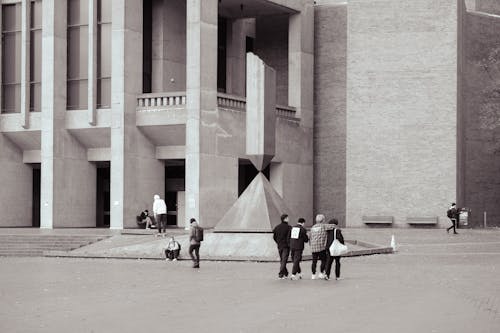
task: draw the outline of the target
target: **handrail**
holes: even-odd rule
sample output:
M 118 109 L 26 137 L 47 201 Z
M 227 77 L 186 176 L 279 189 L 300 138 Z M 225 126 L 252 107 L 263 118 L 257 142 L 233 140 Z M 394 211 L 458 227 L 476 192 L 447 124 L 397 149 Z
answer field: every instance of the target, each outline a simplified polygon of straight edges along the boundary
M 143 94 L 137 96 L 137 108 L 163 107 L 173 107 L 186 104 L 186 92 L 167 92 L 163 93 L 159 93 Z

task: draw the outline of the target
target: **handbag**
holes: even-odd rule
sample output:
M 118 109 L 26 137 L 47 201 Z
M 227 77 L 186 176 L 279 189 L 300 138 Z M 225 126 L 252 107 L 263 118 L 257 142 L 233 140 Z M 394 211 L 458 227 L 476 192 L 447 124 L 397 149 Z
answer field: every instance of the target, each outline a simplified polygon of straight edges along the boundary
M 339 242 L 336 236 L 337 229 L 335 229 L 334 232 L 334 239 L 330 247 L 329 248 L 330 254 L 333 256 L 340 256 L 348 252 L 348 250 L 347 246 Z

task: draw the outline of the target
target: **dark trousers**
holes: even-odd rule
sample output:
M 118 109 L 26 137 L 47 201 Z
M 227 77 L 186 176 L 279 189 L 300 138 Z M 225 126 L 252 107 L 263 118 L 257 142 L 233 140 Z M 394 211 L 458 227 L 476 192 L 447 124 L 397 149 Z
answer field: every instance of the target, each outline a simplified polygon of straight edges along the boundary
M 199 267 L 199 263 L 200 259 L 199 254 L 200 244 L 191 244 L 189 248 L 189 254 L 194 264 L 194 267 Z M 193 255 L 193 250 L 194 252 L 195 255 Z
M 180 250 L 179 252 L 178 248 L 177 250 L 170 250 L 166 249 L 165 251 L 165 255 L 167 259 L 172 259 L 170 260 L 176 259 L 178 258 Z
M 311 270 L 313 275 L 316 274 L 316 268 L 318 259 L 320 259 L 321 262 L 320 267 L 320 272 L 323 273 L 325 272 L 326 262 L 326 250 L 322 250 L 324 251 L 317 252 L 313 252 L 312 255 L 312 261 Z
M 293 262 L 292 275 L 294 275 L 298 273 L 300 274 L 301 273 L 301 269 L 300 264 L 302 257 L 303 249 L 292 249 L 291 252 L 292 260 Z
M 288 272 L 287 267 L 286 267 L 289 255 L 290 249 L 286 247 L 287 248 L 278 249 L 280 258 L 280 265 L 279 278 L 288 276 Z
M 335 261 L 335 275 L 338 279 L 340 276 L 340 270 L 341 266 L 340 261 L 340 256 L 332 256 L 330 255 L 328 250 L 326 251 L 327 255 L 326 272 L 326 276 L 329 277 L 330 277 L 331 270 L 334 259 Z
M 157 224 L 158 232 L 161 233 L 163 229 L 163 233 L 166 233 L 167 219 L 167 215 L 165 214 L 158 214 L 157 217 Z
M 455 219 L 450 219 L 452 223 L 452 227 L 451 225 L 448 229 L 447 227 L 447 231 L 448 233 L 450 229 L 453 229 L 454 233 L 456 233 L 456 228 L 457 220 Z

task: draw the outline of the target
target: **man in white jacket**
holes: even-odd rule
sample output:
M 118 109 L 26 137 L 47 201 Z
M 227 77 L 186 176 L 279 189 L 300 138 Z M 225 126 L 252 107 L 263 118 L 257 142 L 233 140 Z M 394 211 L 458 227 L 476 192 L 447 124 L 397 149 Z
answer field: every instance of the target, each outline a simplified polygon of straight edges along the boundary
M 159 235 L 161 235 L 163 229 L 164 237 L 166 232 L 167 218 L 167 207 L 165 201 L 161 199 L 159 195 L 155 194 L 154 196 L 153 209 L 154 217 L 157 224 L 158 228 Z

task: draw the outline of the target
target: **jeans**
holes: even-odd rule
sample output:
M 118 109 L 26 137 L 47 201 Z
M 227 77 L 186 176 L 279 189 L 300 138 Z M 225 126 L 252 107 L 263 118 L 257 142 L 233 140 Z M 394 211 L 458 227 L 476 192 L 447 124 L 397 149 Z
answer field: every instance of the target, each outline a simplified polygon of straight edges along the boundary
M 165 250 L 165 254 L 166 258 L 171 260 L 176 259 L 178 258 L 179 254 L 179 250 L 167 250 L 169 249 Z
M 311 270 L 313 275 L 317 274 L 316 273 L 316 268 L 318 259 L 320 259 L 321 262 L 320 267 L 320 272 L 323 273 L 325 272 L 326 262 L 326 250 L 322 250 L 324 251 L 317 252 L 313 252 L 312 255 L 312 261 Z
M 335 261 L 335 274 L 336 278 L 339 278 L 340 276 L 340 266 L 341 268 L 340 259 L 342 257 L 338 256 L 332 256 L 330 255 L 328 249 L 327 252 L 326 250 L 327 254 L 326 273 L 326 277 L 330 277 L 331 270 L 334 259 Z
M 301 272 L 300 264 L 302 257 L 303 249 L 292 249 L 291 252 L 293 262 L 292 275 L 294 275 L 298 273 L 300 274 Z
M 158 214 L 156 217 L 157 226 L 159 234 L 160 233 L 162 233 L 162 229 L 163 229 L 163 233 L 166 233 L 167 219 L 167 215 L 165 214 Z
M 286 277 L 288 276 L 288 272 L 287 267 L 286 267 L 289 255 L 290 250 L 287 246 L 286 248 L 278 249 L 280 258 L 280 266 L 279 277 Z
M 448 229 L 447 227 L 447 231 L 448 233 L 450 229 L 453 229 L 454 233 L 456 233 L 456 230 L 457 220 L 453 218 L 451 218 L 452 226 L 451 225 Z
M 200 259 L 199 254 L 200 244 L 191 244 L 189 248 L 189 253 L 192 260 L 194 264 L 194 267 L 199 267 L 199 263 Z M 193 250 L 195 252 L 196 258 L 195 257 L 193 254 Z

